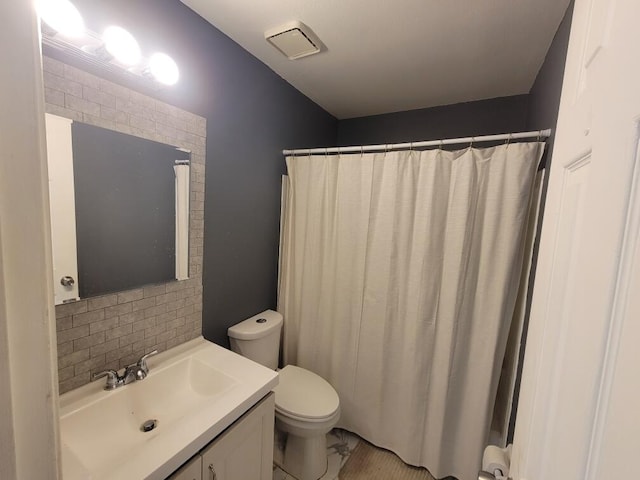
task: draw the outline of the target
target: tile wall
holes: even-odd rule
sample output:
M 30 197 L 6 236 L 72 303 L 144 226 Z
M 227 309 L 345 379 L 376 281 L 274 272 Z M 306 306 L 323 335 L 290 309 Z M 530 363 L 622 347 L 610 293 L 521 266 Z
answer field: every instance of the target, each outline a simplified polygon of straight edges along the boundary
M 190 244 L 189 279 L 145 287 L 56 306 L 59 386 L 61 394 L 89 382 L 92 374 L 107 369 L 119 369 L 135 361 L 144 354 L 155 349 L 162 351 L 201 335 L 202 327 L 202 262 L 203 256 L 206 119 L 108 81 L 56 60 L 44 56 L 45 103 L 47 112 L 81 122 L 156 141 L 181 147 L 191 151 L 190 221 L 189 240 Z

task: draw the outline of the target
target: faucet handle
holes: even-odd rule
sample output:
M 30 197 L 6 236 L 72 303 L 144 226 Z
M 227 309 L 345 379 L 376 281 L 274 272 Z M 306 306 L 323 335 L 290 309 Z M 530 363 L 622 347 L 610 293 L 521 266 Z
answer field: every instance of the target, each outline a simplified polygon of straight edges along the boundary
M 116 370 L 109 369 L 98 373 L 95 373 L 92 377 L 92 381 L 102 377 L 107 376 L 106 384 L 105 385 L 104 390 L 111 390 L 116 389 L 120 380 L 121 380 Z
M 145 375 L 147 374 L 149 370 L 148 366 L 146 362 L 147 358 L 148 358 L 159 353 L 157 349 L 150 352 L 147 354 L 143 355 L 137 363 L 138 366 L 144 371 Z

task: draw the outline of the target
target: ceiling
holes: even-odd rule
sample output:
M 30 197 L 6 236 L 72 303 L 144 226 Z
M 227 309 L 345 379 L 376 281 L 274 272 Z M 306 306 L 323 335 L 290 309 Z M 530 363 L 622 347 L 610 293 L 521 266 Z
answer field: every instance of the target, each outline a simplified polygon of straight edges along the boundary
M 528 93 L 533 83 L 570 0 L 234 0 L 180 0 L 263 62 L 301 92 L 339 119 L 349 118 Z M 321 53 L 297 60 L 289 60 L 265 40 L 264 32 L 288 23 L 296 19 L 310 26 L 327 48 Z

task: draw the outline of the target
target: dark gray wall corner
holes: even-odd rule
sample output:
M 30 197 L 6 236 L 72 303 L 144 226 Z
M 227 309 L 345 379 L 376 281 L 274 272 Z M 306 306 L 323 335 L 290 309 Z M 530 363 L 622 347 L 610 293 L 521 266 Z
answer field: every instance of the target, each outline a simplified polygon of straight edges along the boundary
M 517 95 L 429 108 L 342 120 L 338 124 L 338 142 L 340 146 L 385 143 L 393 143 L 506 133 L 526 130 L 529 95 Z
M 530 92 L 527 126 L 528 130 L 552 129 L 552 133 L 547 143 L 544 161 L 549 172 L 550 163 L 559 111 L 566 58 L 568 48 L 574 4 L 572 0 L 560 24 Z M 532 269 L 530 273 L 523 331 L 520 346 L 516 382 L 514 390 L 513 403 L 508 432 L 507 442 L 511 442 L 514 436 L 524 356 L 526 347 L 530 313 L 531 309 L 533 288 L 535 280 L 537 260 L 547 191 L 549 183 L 548 173 L 544 180 L 541 199 L 540 214 L 533 251 Z
M 530 92 L 529 99 L 529 110 L 527 120 L 527 128 L 531 130 L 545 129 L 550 128 L 554 130 L 551 134 L 554 134 L 558 116 L 565 62 L 568 46 L 573 8 L 573 0 L 568 7 L 564 17 L 560 24 Z M 553 137 L 548 145 L 552 146 Z
M 91 72 L 207 118 L 207 141 L 203 278 L 203 333 L 206 338 L 223 345 L 228 345 L 226 331 L 229 326 L 262 310 L 275 307 L 276 301 L 281 176 L 285 168 L 281 149 L 298 146 L 323 146 L 335 144 L 337 134 L 337 120 L 286 82 L 266 66 L 214 27 L 176 0 L 114 0 L 107 2 L 96 0 L 75 0 L 90 29 L 100 32 L 109 24 L 116 23 L 130 30 L 138 39 L 144 52 L 149 54 L 151 48 L 164 51 L 175 58 L 181 69 L 181 80 L 175 87 L 154 91 L 92 69 L 69 58 L 49 53 L 53 56 Z

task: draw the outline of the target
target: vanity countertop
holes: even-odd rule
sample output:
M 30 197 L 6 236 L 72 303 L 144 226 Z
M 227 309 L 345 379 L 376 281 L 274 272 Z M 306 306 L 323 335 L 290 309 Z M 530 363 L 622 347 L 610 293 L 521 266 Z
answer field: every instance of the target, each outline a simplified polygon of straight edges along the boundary
M 146 379 L 109 391 L 103 390 L 104 378 L 60 396 L 60 423 L 63 479 L 163 479 L 173 472 L 272 390 L 278 384 L 278 373 L 199 337 L 148 359 L 149 373 Z M 156 419 L 156 427 L 148 432 L 141 431 L 142 423 Z

